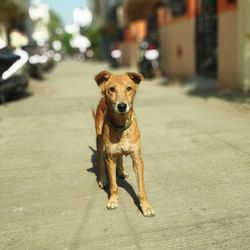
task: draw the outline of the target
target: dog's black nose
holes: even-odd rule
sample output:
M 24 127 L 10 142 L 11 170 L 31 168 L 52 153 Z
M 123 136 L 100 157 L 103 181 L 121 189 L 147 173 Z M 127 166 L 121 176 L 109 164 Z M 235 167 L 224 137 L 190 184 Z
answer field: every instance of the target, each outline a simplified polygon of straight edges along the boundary
M 118 111 L 121 112 L 125 112 L 127 107 L 127 104 L 125 103 L 119 103 L 117 107 L 118 107 Z

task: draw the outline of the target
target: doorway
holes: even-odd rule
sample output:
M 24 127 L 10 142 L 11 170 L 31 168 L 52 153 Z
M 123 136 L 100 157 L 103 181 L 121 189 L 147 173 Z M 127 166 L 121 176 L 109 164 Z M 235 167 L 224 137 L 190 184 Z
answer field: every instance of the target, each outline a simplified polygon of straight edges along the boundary
M 197 62 L 196 66 L 197 72 L 199 75 L 216 78 L 217 76 L 217 70 L 218 66 L 217 57 L 218 59 L 217 52 L 217 48 L 218 42 L 217 44 L 218 32 L 218 19 L 217 4 L 217 0 L 199 0 L 199 7 L 198 13 L 195 24 L 196 26 L 196 62 Z

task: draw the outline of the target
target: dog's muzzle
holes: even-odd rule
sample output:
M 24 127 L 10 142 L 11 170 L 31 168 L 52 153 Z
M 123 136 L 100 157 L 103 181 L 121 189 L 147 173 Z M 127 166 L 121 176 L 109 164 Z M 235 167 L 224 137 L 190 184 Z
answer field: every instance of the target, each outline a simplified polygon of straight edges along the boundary
M 128 105 L 125 103 L 119 103 L 117 106 L 117 108 L 120 113 L 124 113 L 127 112 Z

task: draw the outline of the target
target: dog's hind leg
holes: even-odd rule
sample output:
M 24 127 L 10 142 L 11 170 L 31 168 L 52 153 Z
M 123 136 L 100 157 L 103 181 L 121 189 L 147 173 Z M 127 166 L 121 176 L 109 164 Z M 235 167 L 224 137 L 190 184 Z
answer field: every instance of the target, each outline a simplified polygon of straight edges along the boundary
M 123 160 L 122 156 L 119 156 L 117 160 L 117 173 L 118 177 L 124 179 L 128 177 L 129 175 L 124 169 Z
M 105 172 L 105 165 L 103 155 L 104 151 L 103 153 L 104 148 L 102 136 L 101 135 L 97 135 L 96 142 L 97 146 L 98 162 L 98 183 L 99 187 L 103 189 L 104 188 L 107 186 L 107 180 Z

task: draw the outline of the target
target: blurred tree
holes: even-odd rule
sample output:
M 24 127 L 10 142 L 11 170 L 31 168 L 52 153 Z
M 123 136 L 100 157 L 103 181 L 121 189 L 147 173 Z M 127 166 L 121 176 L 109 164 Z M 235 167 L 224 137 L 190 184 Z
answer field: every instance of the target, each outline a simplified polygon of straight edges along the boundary
M 91 47 L 94 52 L 94 54 L 95 58 L 99 59 L 100 57 L 100 46 L 101 36 L 101 32 L 97 29 L 90 26 L 90 27 L 84 29 L 84 35 L 89 39 L 91 43 Z
M 50 10 L 50 19 L 48 24 L 48 28 L 50 33 L 50 37 L 51 41 L 60 40 L 62 44 L 62 52 L 65 54 L 72 54 L 74 50 L 70 45 L 70 41 L 72 38 L 72 34 L 70 34 L 64 31 L 63 23 L 61 18 L 54 10 Z
M 63 26 L 61 18 L 54 10 L 50 10 L 50 19 L 48 24 L 48 28 L 50 33 L 50 36 L 52 41 L 57 40 L 61 40 L 61 38 L 63 30 Z
M 61 36 L 61 39 L 60 39 L 62 43 L 62 52 L 66 54 L 71 54 L 69 55 L 73 54 L 74 50 L 70 45 L 70 41 L 72 38 L 72 34 L 66 33 L 68 32 L 63 32 Z

